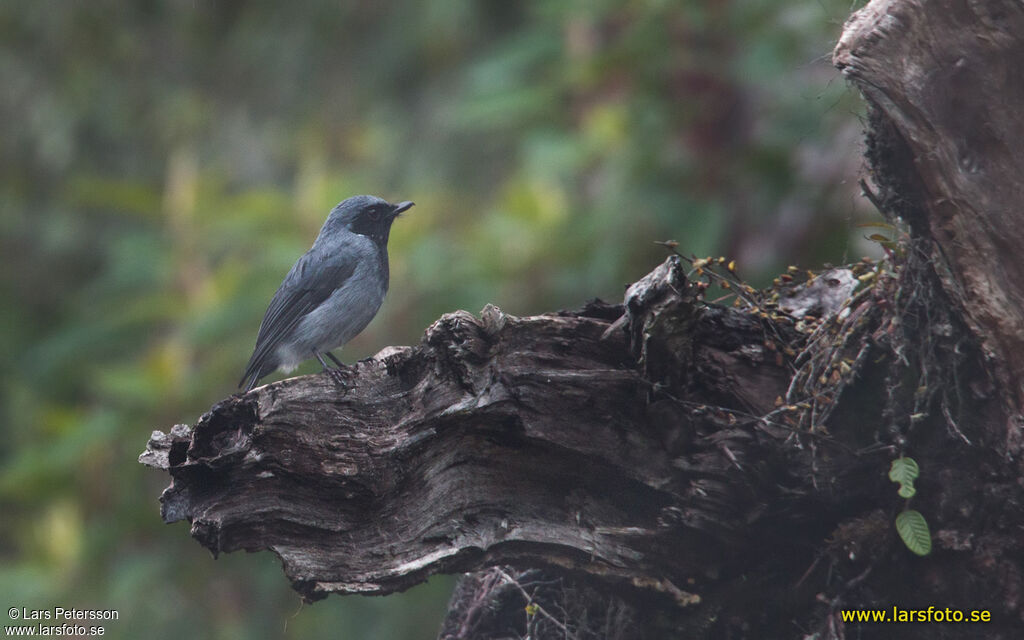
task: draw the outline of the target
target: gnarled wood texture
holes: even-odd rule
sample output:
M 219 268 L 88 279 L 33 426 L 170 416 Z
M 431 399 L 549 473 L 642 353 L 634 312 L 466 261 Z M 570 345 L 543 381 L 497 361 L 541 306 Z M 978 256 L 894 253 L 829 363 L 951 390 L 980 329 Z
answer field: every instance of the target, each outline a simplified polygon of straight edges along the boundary
M 441 633 L 443 638 L 886 637 L 1016 638 L 1024 624 L 1024 471 L 1020 462 L 1024 359 L 1024 225 L 1021 220 L 1024 184 L 1024 5 L 1010 0 L 876 0 L 857 13 L 845 28 L 834 59 L 869 102 L 868 146 L 876 201 L 884 212 L 909 224 L 911 235 L 886 265 L 861 265 L 823 275 L 798 291 L 777 291 L 733 309 L 707 305 L 674 256 L 629 289 L 623 305 L 591 304 L 581 310 L 517 319 L 488 306 L 479 317 L 459 311 L 437 320 L 415 347 L 390 348 L 352 368 L 348 389 L 321 375 L 284 380 L 220 402 L 194 426 L 154 433 L 141 461 L 169 473 L 173 481 L 161 498 L 165 521 L 189 520 L 193 537 L 213 551 L 272 549 L 296 589 L 310 600 L 333 593 L 386 593 L 408 587 L 437 572 L 476 572 L 461 579 Z M 923 470 L 912 505 L 931 525 L 933 554 L 913 556 L 894 534 L 893 518 L 908 506 L 885 476 L 891 462 L 911 455 Z M 990 624 L 873 625 L 843 622 L 844 609 L 989 610 Z
M 981 342 L 999 379 L 1008 406 L 1007 445 L 1014 455 L 1024 446 L 1024 259 L 1024 146 L 1020 142 L 1024 127 L 1024 4 L 1016 0 L 874 0 L 848 20 L 834 54 L 834 63 L 876 109 L 874 157 L 875 175 L 891 212 L 906 219 L 915 233 L 931 239 L 930 252 L 946 293 Z
M 286 573 L 300 592 L 313 599 L 329 592 L 386 593 L 413 585 L 431 574 L 502 563 L 556 567 L 598 575 L 611 582 L 668 580 L 657 587 L 675 595 L 673 582 L 715 568 L 727 541 L 744 534 L 753 495 L 743 483 L 733 487 L 726 477 L 739 464 L 723 454 L 733 437 L 745 442 L 733 447 L 740 456 L 752 451 L 750 431 L 716 432 L 700 444 L 676 421 L 689 411 L 649 404 L 653 383 L 637 371 L 625 328 L 611 326 L 624 308 L 596 303 L 578 312 L 516 319 L 488 306 L 478 318 L 462 311 L 444 316 L 431 326 L 418 347 L 391 349 L 354 367 L 347 390 L 322 375 L 286 380 L 223 401 L 201 418 L 193 431 L 179 425 L 169 434 L 155 433 L 142 462 L 171 471 L 175 483 L 161 497 L 164 520 L 190 520 L 194 537 L 214 552 L 269 548 L 281 557 Z M 637 353 L 651 370 L 686 371 L 674 354 L 694 355 L 693 337 L 724 327 L 721 338 L 761 343 L 759 325 L 744 314 L 718 311 L 699 321 L 692 296 L 675 257 L 631 289 L 628 326 L 637 329 Z M 704 340 L 697 352 L 708 365 L 775 371 L 732 391 L 751 411 L 766 412 L 783 389 L 784 370 L 763 362 L 762 348 Z M 681 447 L 691 447 L 695 455 L 684 464 L 676 457 Z M 722 391 L 731 384 L 723 373 Z

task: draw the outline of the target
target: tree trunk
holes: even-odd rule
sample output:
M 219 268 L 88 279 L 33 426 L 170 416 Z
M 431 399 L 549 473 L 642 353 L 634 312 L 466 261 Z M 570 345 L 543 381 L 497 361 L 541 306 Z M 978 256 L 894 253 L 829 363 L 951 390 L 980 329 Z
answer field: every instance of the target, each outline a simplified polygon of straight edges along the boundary
M 667 638 L 1017 637 L 1024 624 L 1024 493 L 1020 461 L 1024 375 L 1024 250 L 1024 144 L 1024 6 L 1010 0 L 889 0 L 872 2 L 847 22 L 834 61 L 864 94 L 869 110 L 868 146 L 874 186 L 867 192 L 891 220 L 906 222 L 910 233 L 891 246 L 890 260 L 822 272 L 797 285 L 789 273 L 767 292 L 747 291 L 720 262 L 697 262 L 689 274 L 677 255 L 629 288 L 623 306 L 593 302 L 581 310 L 517 319 L 489 305 L 478 318 L 462 311 L 442 316 L 415 347 L 391 348 L 353 367 L 345 388 L 323 375 L 288 379 L 220 402 L 195 424 L 154 434 L 140 461 L 169 472 L 173 481 L 161 498 L 164 521 L 189 520 L 193 537 L 214 552 L 269 549 L 276 553 L 295 589 L 310 601 L 335 593 L 385 594 L 410 587 L 436 572 L 464 572 L 440 635 L 444 638 Z M 844 610 L 927 610 L 931 605 L 948 617 L 989 611 L 990 623 L 887 624 L 843 621 Z M 919 558 L 897 534 L 896 517 L 911 508 L 930 526 L 931 554 Z M 894 459 L 914 458 L 922 471 L 912 500 L 901 497 L 886 475 Z M 735 308 L 707 303 L 704 291 L 725 281 L 740 298 Z

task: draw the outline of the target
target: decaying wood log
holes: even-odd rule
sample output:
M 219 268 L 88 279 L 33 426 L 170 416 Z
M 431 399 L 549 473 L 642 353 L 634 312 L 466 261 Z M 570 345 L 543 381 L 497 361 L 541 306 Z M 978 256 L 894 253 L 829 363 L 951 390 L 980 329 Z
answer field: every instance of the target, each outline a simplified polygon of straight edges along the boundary
M 215 552 L 263 548 L 275 550 L 297 589 L 311 599 L 330 592 L 386 593 L 413 585 L 432 573 L 505 563 L 561 567 L 599 575 L 610 581 L 650 581 L 652 575 L 678 580 L 713 569 L 726 541 L 744 535 L 756 491 L 727 477 L 759 448 L 752 430 L 717 430 L 698 444 L 686 417 L 702 400 L 652 402 L 652 382 L 637 372 L 624 329 L 611 326 L 624 308 L 595 302 L 579 312 L 516 319 L 488 306 L 478 319 L 465 311 L 447 315 L 432 325 L 417 348 L 390 349 L 353 367 L 349 388 L 341 389 L 324 376 L 290 379 L 220 402 L 191 429 L 179 425 L 167 435 L 156 433 L 142 462 L 169 470 L 175 482 L 161 498 L 165 521 L 190 520 L 194 537 Z M 698 323 L 692 298 L 678 258 L 673 257 L 631 290 L 630 326 L 647 332 L 639 347 L 648 369 L 668 372 L 686 370 L 673 354 L 686 354 L 722 377 L 708 388 L 738 398 L 750 412 L 765 413 L 784 389 L 785 371 L 765 359 L 761 324 L 738 312 L 704 313 Z M 688 597 L 667 581 L 658 587 L 683 599 Z M 685 461 L 676 456 L 686 448 L 693 454 Z
M 1019 144 L 1024 127 L 1024 4 L 1016 0 L 875 0 L 854 15 L 845 27 L 834 54 L 834 63 L 862 93 L 873 111 L 871 161 L 888 210 L 906 221 L 915 233 L 928 239 L 927 258 L 934 263 L 945 292 L 981 343 L 1007 403 L 1005 435 L 1009 449 L 1016 455 L 1024 445 L 1024 272 L 1024 145 Z
M 189 520 L 193 537 L 212 551 L 273 550 L 296 590 L 311 601 L 332 593 L 383 594 L 406 588 L 437 572 L 474 572 L 462 578 L 441 632 L 442 638 L 897 637 L 1015 638 L 1024 624 L 1024 488 L 1020 453 L 1024 349 L 1024 223 L 1024 145 L 1024 7 L 1013 0 L 875 0 L 850 19 L 834 59 L 869 102 L 870 196 L 895 223 L 907 223 L 910 232 L 882 263 L 864 262 L 760 293 L 734 286 L 741 300 L 735 308 L 706 303 L 703 289 L 721 281 L 713 263 L 697 262 L 689 274 L 675 255 L 629 289 L 622 305 L 593 302 L 577 311 L 518 318 L 489 306 L 477 317 L 462 311 L 439 318 L 414 347 L 390 348 L 352 367 L 346 388 L 324 375 L 288 379 L 224 400 L 190 426 L 154 433 L 140 461 L 169 473 L 173 482 L 160 498 L 165 521 Z M 894 532 L 893 519 L 909 506 L 885 475 L 892 460 L 911 455 L 922 468 L 912 506 L 930 523 L 933 551 L 927 558 L 913 555 Z M 843 621 L 844 609 L 928 609 L 990 611 L 989 624 L 882 625 Z

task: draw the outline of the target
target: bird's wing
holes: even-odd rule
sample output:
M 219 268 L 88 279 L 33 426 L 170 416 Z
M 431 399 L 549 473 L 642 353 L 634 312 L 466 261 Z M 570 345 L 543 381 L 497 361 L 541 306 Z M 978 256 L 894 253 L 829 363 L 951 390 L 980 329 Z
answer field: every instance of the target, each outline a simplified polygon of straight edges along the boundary
M 307 252 L 293 266 L 272 299 L 259 329 L 256 345 L 239 386 L 249 380 L 252 385 L 260 378 L 275 369 L 277 365 L 269 362 L 277 348 L 291 333 L 304 316 L 322 303 L 354 273 L 358 260 L 358 254 L 350 251 L 336 250 L 326 257 Z M 265 372 L 264 367 L 269 364 L 273 365 Z

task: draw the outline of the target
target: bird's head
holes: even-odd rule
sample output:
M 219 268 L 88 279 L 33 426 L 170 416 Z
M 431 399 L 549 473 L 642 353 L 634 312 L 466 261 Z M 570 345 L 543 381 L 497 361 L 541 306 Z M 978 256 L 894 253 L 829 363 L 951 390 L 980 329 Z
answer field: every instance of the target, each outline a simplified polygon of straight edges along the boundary
M 392 204 L 378 197 L 364 195 L 351 197 L 338 204 L 331 212 L 320 233 L 318 241 L 329 231 L 333 233 L 341 229 L 366 236 L 380 243 L 386 243 L 392 223 L 401 213 L 412 207 L 414 203 L 408 201 Z

